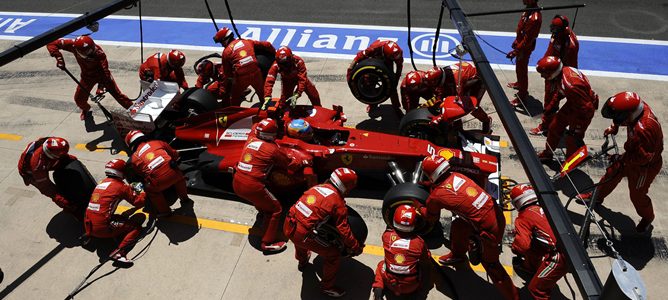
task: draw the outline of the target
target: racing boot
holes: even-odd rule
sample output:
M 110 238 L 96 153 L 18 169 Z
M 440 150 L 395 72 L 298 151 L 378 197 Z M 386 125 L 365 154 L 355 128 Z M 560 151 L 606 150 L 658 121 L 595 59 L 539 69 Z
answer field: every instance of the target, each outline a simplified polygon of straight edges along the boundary
M 309 262 L 311 255 L 312 252 L 309 249 L 307 252 L 307 257 L 305 260 L 301 261 L 299 261 L 298 266 L 298 270 L 301 272 L 303 272 L 309 263 Z
M 593 191 L 591 191 L 589 192 L 581 193 L 576 196 L 575 202 L 581 205 L 590 205 L 591 200 L 593 196 Z M 596 204 L 602 204 L 600 203 L 604 202 L 599 199 L 597 199 Z
M 538 136 L 547 136 L 547 129 L 545 129 L 542 123 L 536 127 L 532 129 L 529 130 L 529 134 L 531 135 Z
M 133 265 L 134 263 L 132 260 L 127 258 L 125 253 L 120 249 L 117 249 L 110 254 L 109 258 L 115 262 L 116 263 L 125 267 L 129 267 Z
M 642 218 L 640 222 L 637 225 L 635 229 L 636 232 L 640 234 L 644 234 L 649 232 L 653 229 L 652 222 L 652 221 L 646 218 Z
M 261 243 L 261 247 L 262 251 L 270 253 L 273 253 L 283 251 L 287 246 L 286 242 L 282 241 L 277 241 L 279 242 L 267 243 L 263 242 Z
M 517 90 L 519 89 L 519 85 L 518 82 L 512 82 L 507 84 L 507 87 Z
M 80 114 L 80 120 L 82 121 L 86 119 L 89 115 L 93 115 L 92 114 L 90 110 L 82 110 Z
M 452 252 L 449 253 L 439 257 L 438 260 L 439 263 L 446 266 L 449 266 L 461 263 L 466 261 L 466 257 L 457 257 L 452 254 Z
M 321 292 L 327 296 L 334 298 L 340 298 L 347 294 L 345 293 L 347 292 L 341 288 L 334 286 L 335 287 L 327 288 L 328 289 L 323 288 L 322 287 Z
M 516 108 L 520 108 L 524 107 L 524 101 L 518 97 L 516 97 L 510 101 L 511 105 Z

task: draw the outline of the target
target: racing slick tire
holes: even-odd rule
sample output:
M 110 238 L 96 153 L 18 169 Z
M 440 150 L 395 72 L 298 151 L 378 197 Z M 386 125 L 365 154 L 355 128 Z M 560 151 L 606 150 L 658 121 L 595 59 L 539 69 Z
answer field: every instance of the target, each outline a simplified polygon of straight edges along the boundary
M 352 75 L 348 85 L 354 97 L 361 102 L 369 105 L 373 105 L 381 103 L 387 100 L 393 92 L 392 89 L 396 89 L 396 83 L 391 69 L 390 71 L 381 59 L 369 58 L 358 62 L 352 70 Z
M 417 208 L 426 204 L 426 201 L 430 193 L 424 186 L 408 182 L 398 184 L 389 189 L 383 198 L 382 212 L 383 219 L 388 227 L 393 228 L 393 216 L 397 207 L 404 204 L 411 205 Z M 428 233 L 431 229 L 422 217 L 419 217 L 414 231 L 420 234 Z
M 417 138 L 431 141 L 439 145 L 438 138 L 443 136 L 439 129 L 430 124 L 431 120 L 435 116 L 429 108 L 419 108 L 409 111 L 401 120 L 399 126 L 400 135 L 404 136 Z
M 275 52 L 272 52 L 261 49 L 256 47 L 255 50 L 256 58 L 263 77 L 263 81 L 266 80 L 267 74 L 273 63 L 275 58 Z
M 368 234 L 368 228 L 362 217 L 351 207 L 346 205 L 347 210 L 348 214 L 347 220 L 353 235 L 360 245 L 365 244 Z M 335 226 L 329 223 L 325 223 L 320 227 L 318 235 L 322 237 L 326 240 L 332 241 L 332 244 L 342 246 L 343 244 L 340 234 Z M 351 254 L 347 251 L 350 249 L 342 249 L 342 256 L 348 256 Z
M 215 110 L 219 107 L 218 101 L 211 93 L 204 89 L 196 88 L 190 88 L 185 90 L 181 97 L 181 112 L 186 114 L 190 111 L 194 113 L 199 114 Z
M 82 211 L 84 213 L 93 192 L 97 184 L 95 180 L 85 166 L 79 160 L 74 159 L 61 168 L 55 170 L 53 174 L 54 182 L 60 194 L 70 201 L 74 202 Z

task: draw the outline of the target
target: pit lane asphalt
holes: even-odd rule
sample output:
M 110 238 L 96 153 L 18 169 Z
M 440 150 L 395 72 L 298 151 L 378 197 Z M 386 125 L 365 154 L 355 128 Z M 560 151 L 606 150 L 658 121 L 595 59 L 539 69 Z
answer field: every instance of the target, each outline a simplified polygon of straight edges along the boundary
M 406 1 L 349 0 L 337 1 L 317 0 L 313 1 L 229 0 L 234 19 L 246 20 L 281 21 L 373 25 L 406 26 Z M 579 10 L 575 24 L 575 31 L 578 35 L 644 39 L 668 40 L 668 1 L 588 0 L 547 1 L 541 0 L 539 6 L 557 6 L 586 3 L 587 7 Z M 0 1 L 1 11 L 81 13 L 97 8 L 103 2 L 74 0 L 48 1 L 25 0 L 27 1 Z M 151 16 L 209 18 L 204 3 L 175 0 L 146 0 L 142 3 L 143 15 Z M 436 27 L 441 0 L 413 0 L 411 6 L 412 26 L 432 28 Z M 518 13 L 502 15 L 471 18 L 477 30 L 514 31 L 517 23 Z M 463 8 L 468 13 L 523 8 L 522 1 L 518 0 L 495 1 L 491 0 L 459 0 Z M 543 12 L 543 20 L 542 33 L 549 33 L 548 20 L 557 13 L 566 15 L 573 21 L 575 13 L 574 9 Z M 228 19 L 223 0 L 209 0 L 215 18 Z M 445 11 L 443 23 L 444 28 L 454 28 Z M 129 13 L 121 11 L 117 14 L 127 15 Z M 396 3 L 392 7 L 389 3 Z

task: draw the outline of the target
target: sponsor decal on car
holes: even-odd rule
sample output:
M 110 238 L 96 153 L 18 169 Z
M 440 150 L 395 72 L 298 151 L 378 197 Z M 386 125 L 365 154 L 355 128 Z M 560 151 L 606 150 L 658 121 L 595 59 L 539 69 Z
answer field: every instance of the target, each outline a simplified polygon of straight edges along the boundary
M 342 162 L 346 165 L 350 165 L 351 164 L 353 160 L 353 156 L 349 153 L 346 153 L 341 156 L 341 158 Z

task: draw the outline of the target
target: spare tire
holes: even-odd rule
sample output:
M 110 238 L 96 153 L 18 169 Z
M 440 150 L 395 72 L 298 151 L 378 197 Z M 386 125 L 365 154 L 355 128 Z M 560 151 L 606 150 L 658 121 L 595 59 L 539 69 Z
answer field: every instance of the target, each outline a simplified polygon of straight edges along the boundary
M 266 51 L 266 50 L 259 48 L 255 47 L 255 53 L 259 68 L 260 68 L 262 74 L 263 80 L 264 82 L 265 80 L 269 70 L 271 67 L 275 59 L 275 52 Z
M 396 81 L 393 72 L 387 68 L 383 60 L 374 58 L 368 58 L 357 63 L 353 68 L 351 78 L 348 82 L 349 87 L 354 97 L 363 103 L 373 105 L 381 103 L 388 99 L 393 92 L 396 92 Z
M 435 116 L 429 108 L 420 108 L 409 111 L 401 120 L 399 127 L 400 135 L 410 137 L 427 140 L 435 143 L 439 145 L 443 144 L 445 139 L 444 135 L 439 128 L 430 124 L 431 120 Z
M 423 186 L 409 182 L 407 183 L 401 183 L 390 188 L 383 198 L 382 212 L 384 221 L 388 227 L 393 228 L 393 218 L 395 211 L 398 206 L 406 204 L 411 206 L 418 207 L 426 204 L 426 201 L 430 194 L 430 192 Z M 418 222 L 416 225 L 415 231 L 420 234 L 426 233 L 432 229 L 425 225 L 427 224 L 424 218 L 418 218 Z
M 362 217 L 354 209 L 349 206 L 347 206 L 348 215 L 347 220 L 353 235 L 360 245 L 365 244 L 368 234 L 368 228 Z M 343 256 L 349 256 L 350 254 L 349 249 L 345 249 L 341 235 L 335 225 L 330 222 L 322 225 L 318 231 L 318 235 L 340 249 Z
M 185 90 L 181 97 L 180 101 L 181 105 L 180 109 L 181 113 L 188 114 L 189 110 L 197 114 L 200 114 L 211 111 L 216 110 L 219 106 L 217 99 L 211 93 L 204 89 L 196 88 L 190 88 Z
M 95 180 L 85 166 L 78 160 L 75 159 L 67 163 L 61 168 L 55 170 L 53 174 L 53 178 L 59 194 L 63 195 L 68 200 L 74 202 L 76 206 L 84 210 L 85 210 L 93 192 L 97 184 Z

